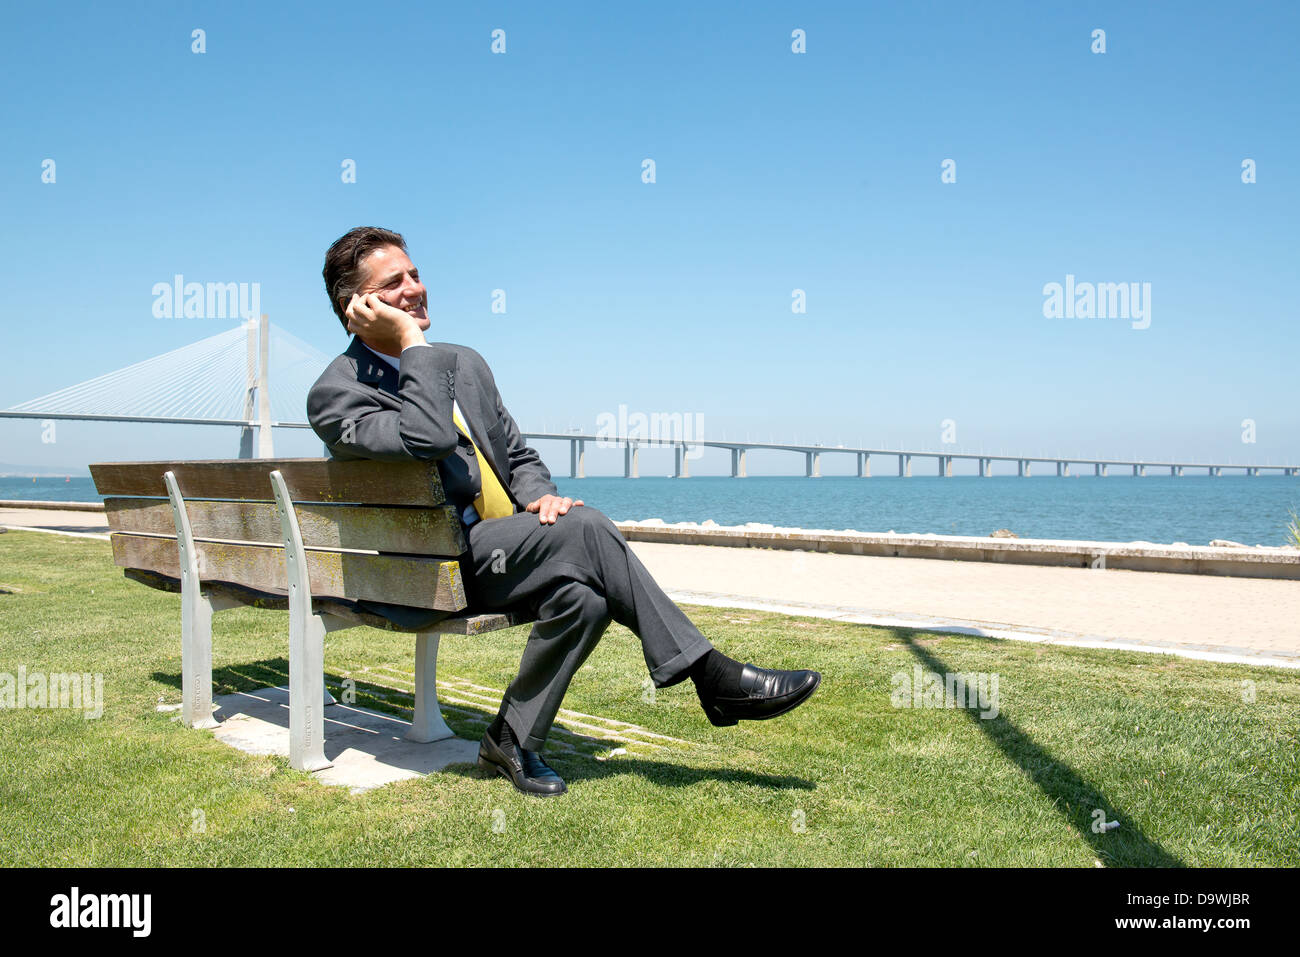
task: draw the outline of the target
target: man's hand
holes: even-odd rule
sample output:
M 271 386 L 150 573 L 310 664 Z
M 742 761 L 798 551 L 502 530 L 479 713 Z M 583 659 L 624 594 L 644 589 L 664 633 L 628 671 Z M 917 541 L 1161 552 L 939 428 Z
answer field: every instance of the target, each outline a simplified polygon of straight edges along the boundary
M 414 316 L 383 301 L 374 293 L 363 296 L 354 295 L 346 310 L 346 314 L 349 320 L 347 329 L 377 351 L 392 355 L 399 355 L 405 348 L 427 342 L 417 320 Z
M 584 505 L 583 501 L 548 494 L 528 504 L 525 510 L 529 512 L 538 513 L 540 524 L 554 524 L 558 515 L 566 514 L 570 507 Z

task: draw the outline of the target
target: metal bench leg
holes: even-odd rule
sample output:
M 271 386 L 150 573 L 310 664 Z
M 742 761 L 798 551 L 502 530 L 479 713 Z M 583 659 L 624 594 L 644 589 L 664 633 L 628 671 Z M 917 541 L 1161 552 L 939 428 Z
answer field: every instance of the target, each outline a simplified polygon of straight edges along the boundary
M 411 728 L 406 735 L 406 739 L 414 742 L 427 743 L 454 737 L 454 733 L 446 724 L 439 709 L 436 684 L 436 663 L 439 644 L 439 634 L 435 632 L 421 632 L 416 635 L 414 714 Z
M 213 728 L 218 724 L 213 718 L 212 691 L 212 621 L 214 604 L 202 591 L 199 560 L 184 500 L 173 472 L 167 471 L 164 475 L 177 536 L 178 558 L 181 582 L 182 624 L 182 723 L 191 728 Z M 214 607 L 230 607 L 224 603 Z
M 287 579 L 290 627 L 290 764 L 294 769 L 312 772 L 333 766 L 324 755 L 324 722 L 323 709 L 326 697 L 323 672 L 324 639 L 328 626 L 324 617 L 314 612 L 303 543 L 297 518 L 282 474 L 277 469 L 269 474 L 280 520 L 285 548 L 285 567 Z
M 319 615 L 310 614 L 299 616 L 290 615 L 290 682 L 289 699 L 290 721 L 290 766 L 297 770 L 312 772 L 333 766 L 324 755 L 324 694 L 323 665 L 325 625 Z
M 213 716 L 212 685 L 212 623 L 214 608 L 210 599 L 200 593 L 199 583 L 183 574 L 182 599 L 182 723 L 189 728 L 216 728 L 218 724 Z

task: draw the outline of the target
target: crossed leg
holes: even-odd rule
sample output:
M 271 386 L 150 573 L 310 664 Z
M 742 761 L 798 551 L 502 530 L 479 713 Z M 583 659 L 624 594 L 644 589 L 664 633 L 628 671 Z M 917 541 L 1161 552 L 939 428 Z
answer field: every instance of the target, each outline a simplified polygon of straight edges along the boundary
M 573 675 L 587 658 L 612 619 L 639 636 L 649 674 L 658 688 L 684 681 L 690 665 L 710 651 L 712 645 L 656 583 L 609 518 L 596 508 L 578 505 L 549 525 L 527 512 L 477 522 L 468 529 L 469 551 L 462 561 L 471 605 L 491 611 L 525 603 L 537 616 L 522 658 L 519 673 L 507 690 L 503 704 L 505 716 L 521 747 L 535 751 L 542 747 Z

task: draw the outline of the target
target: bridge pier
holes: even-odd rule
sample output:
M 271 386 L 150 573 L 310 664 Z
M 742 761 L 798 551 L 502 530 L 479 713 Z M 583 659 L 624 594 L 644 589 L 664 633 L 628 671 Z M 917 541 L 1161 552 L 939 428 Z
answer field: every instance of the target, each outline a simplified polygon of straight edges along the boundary
M 1253 477 L 1257 477 L 1259 474 L 1259 469 L 1256 467 L 1248 467 L 1246 471 L 1247 476 Z
M 988 477 L 989 469 L 989 461 L 983 457 L 978 458 L 978 473 L 979 477 Z
M 625 446 L 625 478 L 638 478 L 638 454 L 639 450 L 638 446 L 634 443 L 629 442 Z
M 941 478 L 946 476 L 946 465 L 948 460 L 946 456 L 938 456 L 938 474 Z
M 1031 477 L 1031 460 L 1023 459 L 1018 461 L 1018 477 Z
M 911 460 L 912 456 L 908 454 L 899 454 L 899 477 L 911 477 Z
M 585 441 L 581 439 L 570 440 L 570 478 L 585 478 Z
M 746 477 L 746 472 L 745 449 L 737 448 L 731 448 L 731 477 L 735 478 Z
M 1056 463 L 1056 473 L 1058 477 L 1070 477 L 1069 465 L 1071 464 L 1067 461 L 1062 461 L 1058 460 Z
M 857 477 L 870 477 L 870 457 L 869 453 L 857 453 Z
M 674 446 L 674 478 L 681 478 L 689 477 L 689 460 L 686 453 L 686 447 L 685 443 L 681 443 Z

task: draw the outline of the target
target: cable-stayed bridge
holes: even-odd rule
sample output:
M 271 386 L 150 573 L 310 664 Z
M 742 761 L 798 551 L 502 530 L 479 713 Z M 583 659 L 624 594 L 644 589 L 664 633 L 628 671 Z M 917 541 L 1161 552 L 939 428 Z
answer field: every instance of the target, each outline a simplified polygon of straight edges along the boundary
M 0 417 L 231 426 L 240 428 L 240 457 L 273 457 L 272 428 L 310 428 L 304 419 L 307 391 L 333 358 L 273 324 L 264 315 L 219 334 L 0 411 Z
M 273 457 L 273 428 L 311 428 L 304 420 L 308 389 L 333 358 L 269 322 L 265 314 L 228 331 L 0 411 L 0 417 L 231 426 L 240 429 L 240 457 Z M 1300 466 L 1181 460 L 1110 459 L 1084 456 L 990 454 L 944 450 L 873 448 L 754 442 L 683 436 L 656 437 L 652 428 L 647 436 L 634 429 L 620 435 L 568 432 L 524 432 L 524 439 L 570 443 L 570 477 L 585 477 L 586 444 L 624 449 L 624 477 L 638 478 L 640 448 L 673 447 L 675 477 L 689 477 L 689 461 L 707 448 L 730 450 L 732 477 L 746 477 L 747 452 L 770 450 L 804 455 L 806 477 L 820 478 L 822 454 L 855 455 L 857 477 L 871 477 L 871 456 L 896 458 L 899 477 L 911 477 L 913 459 L 934 459 L 937 476 L 951 477 L 953 460 L 975 460 L 979 476 L 993 475 L 993 462 L 1014 463 L 1017 476 L 1029 477 L 1033 463 L 1045 463 L 1060 476 L 1070 476 L 1072 466 L 1091 468 L 1095 476 L 1106 476 L 1113 467 L 1143 477 L 1149 468 L 1180 476 L 1194 469 L 1216 477 L 1228 469 L 1255 476 L 1267 470 L 1300 477 Z

